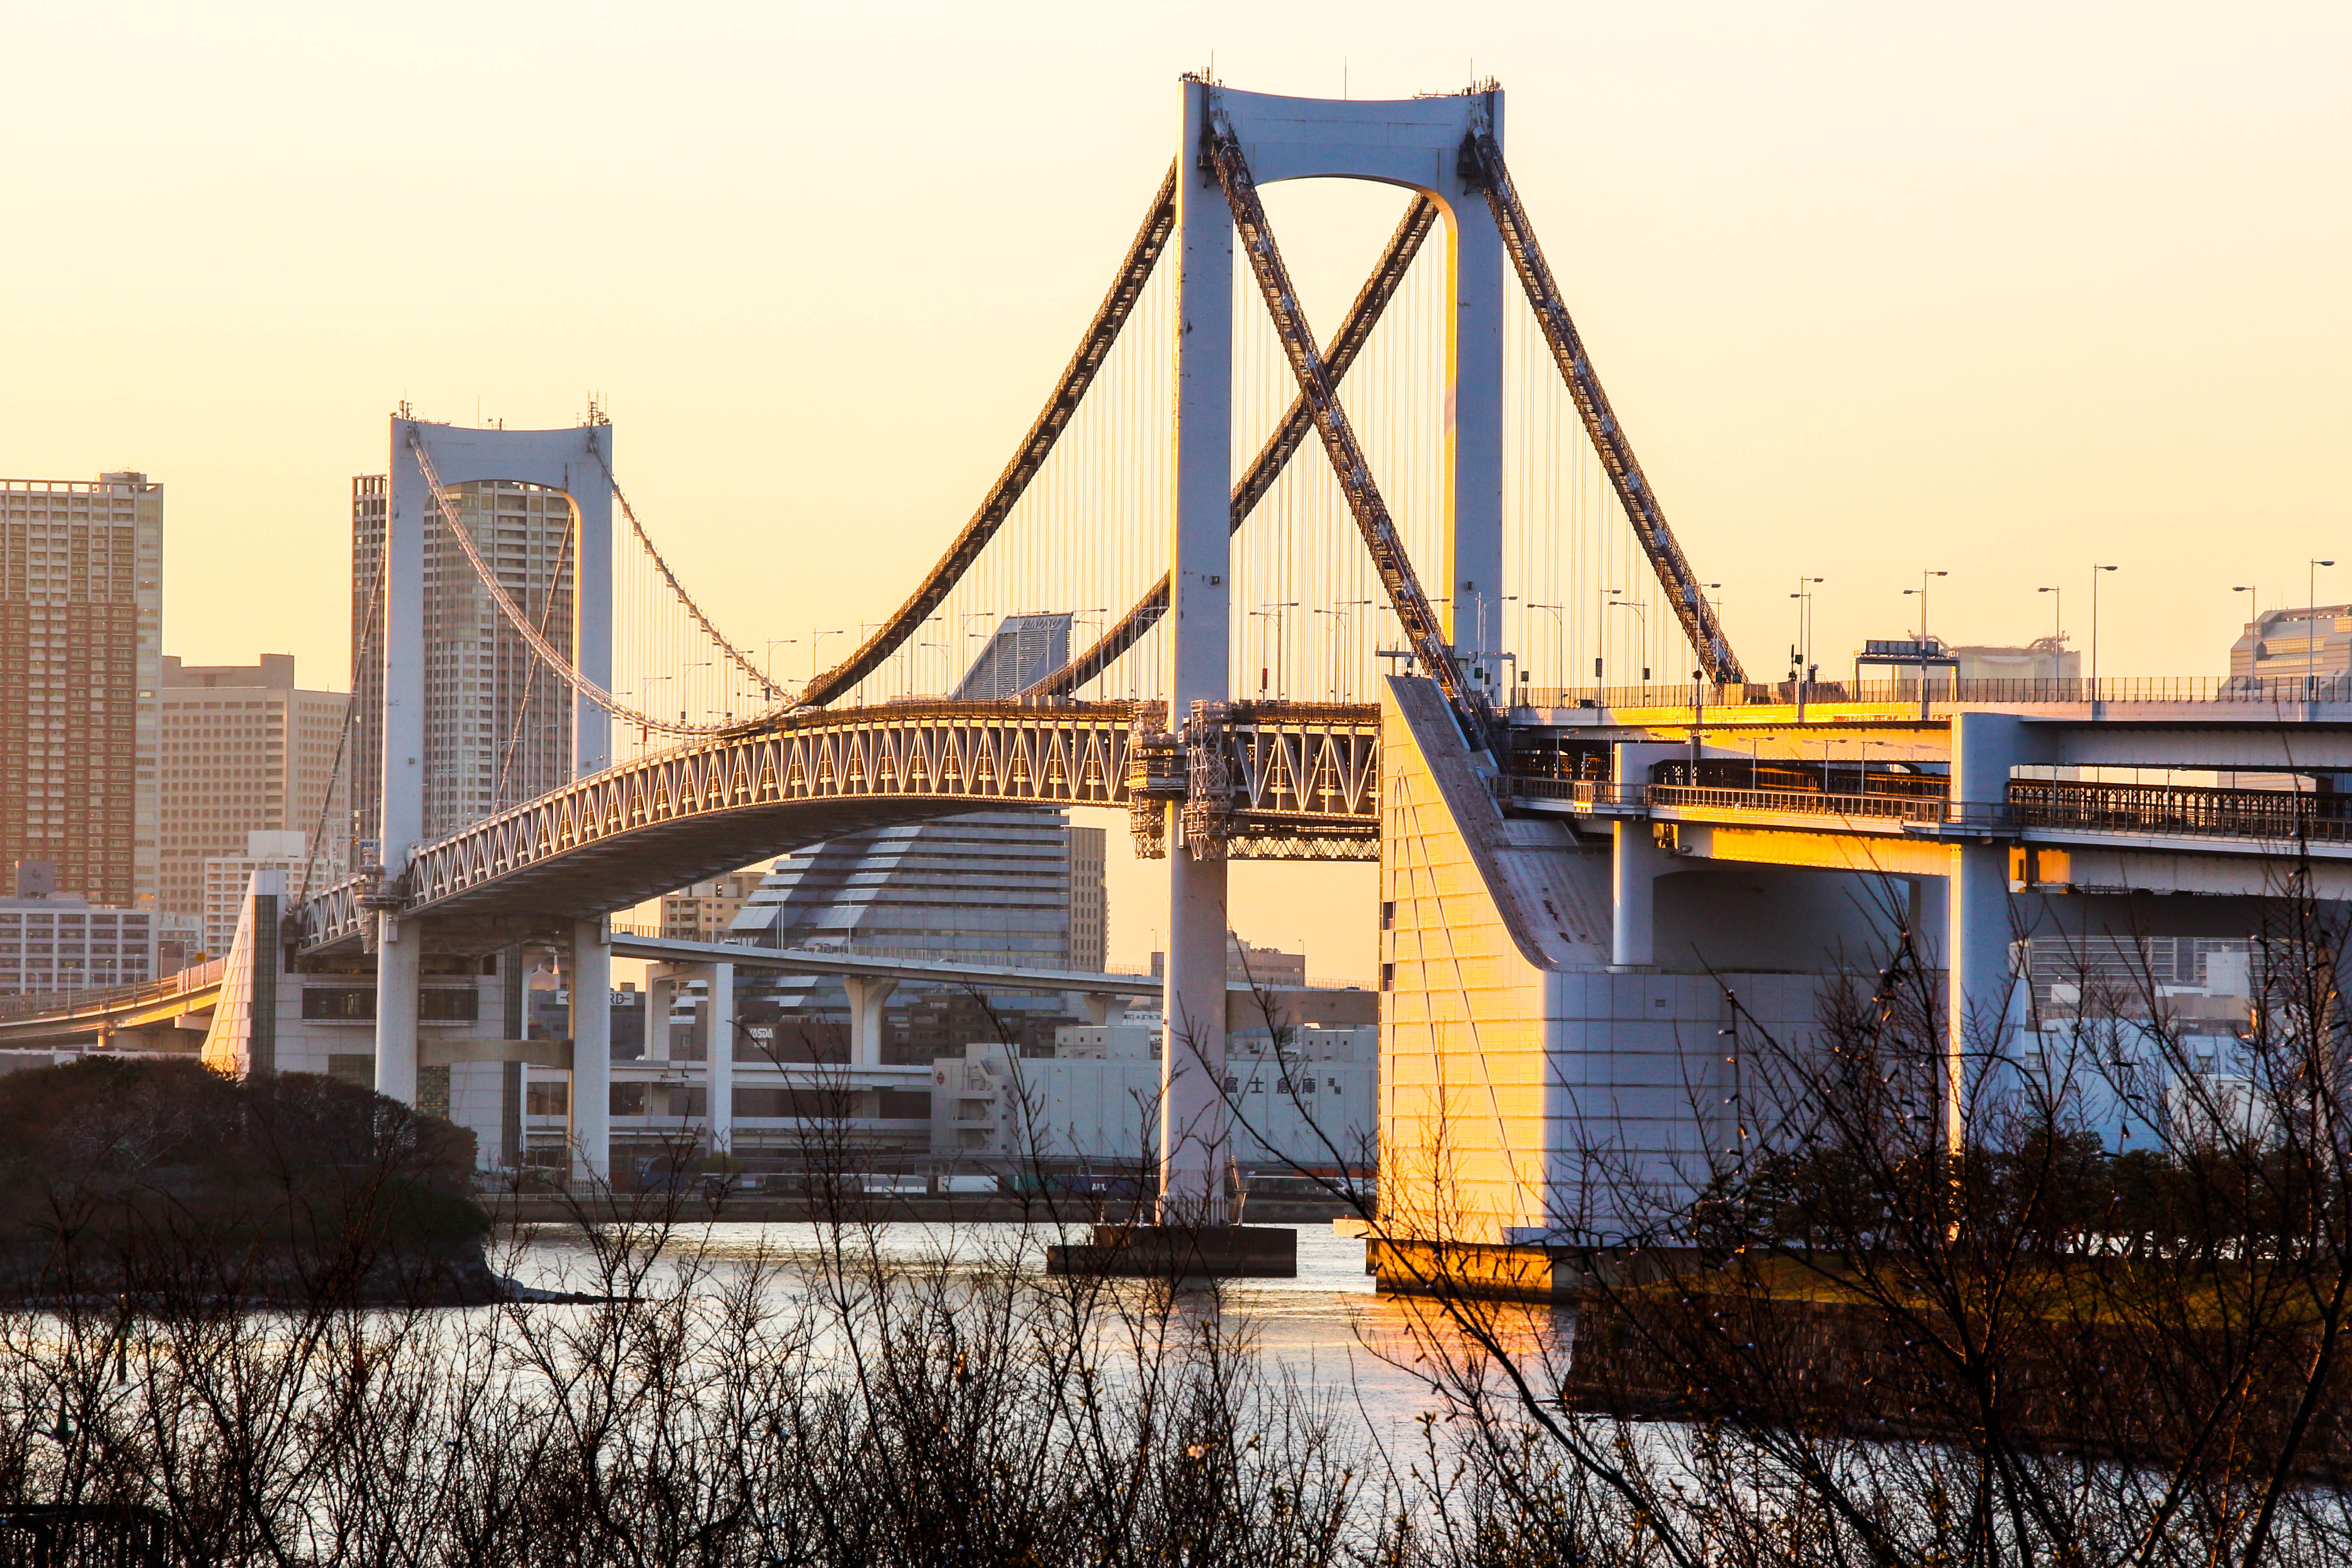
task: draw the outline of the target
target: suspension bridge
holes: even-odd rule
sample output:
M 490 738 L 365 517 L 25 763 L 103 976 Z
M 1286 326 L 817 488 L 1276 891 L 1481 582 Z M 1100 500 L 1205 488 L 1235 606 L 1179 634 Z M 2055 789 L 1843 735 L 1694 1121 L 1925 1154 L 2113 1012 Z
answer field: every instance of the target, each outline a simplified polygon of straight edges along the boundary
M 1574 1173 L 1603 1134 L 1649 1173 L 1688 1173 L 1741 1131 L 1738 1064 L 1724 1011 L 1801 1034 L 1847 954 L 1906 931 L 1951 978 L 1944 1118 L 1958 1139 L 1964 1079 L 2012 1016 L 2019 934 L 2037 921 L 2147 920 L 2151 898 L 2200 931 L 2287 890 L 2352 896 L 2352 823 L 2314 783 L 2352 769 L 2352 695 L 2319 682 L 1762 683 L 1749 679 L 1604 390 L 1504 156 L 1503 94 L 1496 86 L 1391 102 L 1279 98 L 1185 79 L 1177 152 L 1068 361 L 996 480 L 897 610 L 779 678 L 772 653 L 730 638 L 687 590 L 617 480 L 614 426 L 520 432 L 393 419 L 385 524 L 358 646 L 380 708 L 356 873 L 256 918 L 214 973 L 127 994 L 0 1011 L 0 1043 L 203 1021 L 211 1056 L 249 1068 L 260 1033 L 285 1064 L 303 974 L 373 966 L 374 1082 L 412 1102 L 434 1033 L 423 999 L 461 964 L 532 942 L 561 948 L 574 999 L 607 994 L 616 911 L 701 878 L 859 829 L 1007 806 L 1115 811 L 1171 874 L 1167 974 L 1146 989 L 1164 1008 L 1160 1204 L 1169 1221 L 1225 1223 L 1228 865 L 1241 859 L 1371 860 L 1381 879 L 1383 1205 L 1439 1240 L 1511 1248 L 1609 1234 L 1608 1202 Z M 491 786 L 450 795 L 427 749 L 428 715 L 476 672 L 458 657 L 495 624 L 527 648 L 528 726 L 565 742 L 563 775 L 519 798 L 512 759 L 534 742 L 519 719 Z M 1277 239 L 1266 191 L 1309 178 L 1368 181 L 1397 191 L 1402 212 L 1336 324 L 1318 334 Z M 551 564 L 461 514 L 457 497 L 480 483 L 541 487 L 572 498 L 571 528 Z M 602 1007 L 578 1005 L 567 1057 L 581 1173 L 608 1171 L 610 1046 Z M 1012 675 L 972 656 L 1015 611 L 1044 612 L 1076 634 Z M 2179 788 L 2081 780 L 2083 768 L 2271 772 L 2270 788 Z M 480 624 L 428 624 L 428 572 L 478 585 Z M 476 803 L 428 835 L 427 797 Z M 1118 994 L 1118 977 L 1055 977 L 1056 987 Z

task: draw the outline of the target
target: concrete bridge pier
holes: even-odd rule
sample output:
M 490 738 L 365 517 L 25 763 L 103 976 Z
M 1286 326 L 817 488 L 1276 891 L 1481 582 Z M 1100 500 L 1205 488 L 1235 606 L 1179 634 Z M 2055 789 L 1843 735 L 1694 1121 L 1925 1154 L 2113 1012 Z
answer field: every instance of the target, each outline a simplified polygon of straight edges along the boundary
M 1230 699 L 1233 301 L 1235 234 L 1232 213 L 1215 174 L 1195 158 L 1216 108 L 1216 89 L 1202 81 L 1186 81 L 1177 193 L 1178 315 L 1174 506 L 1170 612 L 1170 722 L 1181 728 L 1199 703 Z M 1230 1224 L 1223 1086 L 1227 910 L 1223 845 L 1181 842 L 1182 813 L 1177 810 L 1170 858 L 1171 919 L 1164 989 L 1160 1218 L 1163 1225 L 1221 1226 Z
M 862 1068 L 881 1066 L 884 1008 L 898 984 L 893 977 L 845 975 L 843 981 L 851 1006 L 850 1066 Z
M 404 924 L 387 910 L 379 915 L 375 1008 L 375 1087 L 378 1092 L 414 1107 L 418 1092 L 418 1022 L 421 1000 L 423 931 L 413 922 Z
M 1951 729 L 1951 797 L 1964 826 L 1971 816 L 1981 816 L 1987 829 L 1979 838 L 1951 845 L 1945 889 L 1948 1016 L 1942 1089 L 1942 1127 L 1947 1151 L 1956 1155 L 1967 1142 L 1966 1110 L 1969 1056 L 1985 1058 L 2000 1048 L 2014 985 L 2009 843 L 1991 832 L 2014 766 L 2028 759 L 2023 723 L 2013 715 L 1985 712 L 1955 713 Z
M 1612 927 L 1611 970 L 1622 973 L 1642 973 L 1655 966 L 1655 881 L 1678 868 L 1673 855 L 1658 847 L 1654 827 L 1645 820 L 1619 820 L 1613 826 L 1612 843 Z M 1651 764 L 1682 753 L 1682 747 L 1664 742 L 1618 743 L 1613 749 L 1613 775 L 1622 783 L 1646 780 Z
M 668 964 L 655 964 L 648 967 L 646 981 L 646 1021 L 643 1054 L 646 1060 L 664 1061 L 670 1059 L 669 1016 L 675 1005 L 677 988 L 682 975 Z
M 605 921 L 599 917 L 572 922 L 568 986 L 573 1048 L 571 1095 L 573 1179 L 603 1184 L 610 1182 L 611 947 Z
M 735 1044 L 734 964 L 719 963 L 709 965 L 703 1015 L 706 1029 L 707 1123 L 710 1152 L 715 1157 L 730 1153 L 734 1119 L 733 1087 Z

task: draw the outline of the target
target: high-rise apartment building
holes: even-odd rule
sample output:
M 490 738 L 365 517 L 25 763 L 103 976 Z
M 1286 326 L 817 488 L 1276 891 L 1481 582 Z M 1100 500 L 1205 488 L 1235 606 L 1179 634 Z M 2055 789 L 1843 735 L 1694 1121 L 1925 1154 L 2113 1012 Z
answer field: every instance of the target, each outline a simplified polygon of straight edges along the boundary
M 425 533 L 424 573 L 426 681 L 423 835 L 428 841 L 561 784 L 571 778 L 572 705 L 568 690 L 541 669 L 524 637 L 507 623 L 463 551 L 436 520 Z M 572 652 L 573 513 L 568 496 L 527 484 L 469 482 L 450 487 L 457 517 L 509 595 L 551 646 L 568 658 Z M 387 488 L 384 476 L 361 476 L 352 479 L 352 752 L 348 763 L 358 839 L 373 841 L 382 763 L 381 604 L 378 573 L 386 522 Z
M 1107 830 L 1099 827 L 1073 826 L 1068 829 L 1069 898 L 1069 961 L 1073 969 L 1101 972 L 1108 966 Z
M 161 786 L 161 907 L 167 911 L 207 915 L 206 860 L 242 856 L 253 833 L 316 835 L 320 867 L 340 872 L 347 864 L 347 791 L 338 784 L 329 802 L 349 699 L 339 692 L 299 689 L 291 655 L 264 654 L 254 666 L 188 666 L 171 655 L 162 658 L 160 775 Z
M 761 886 L 764 874 L 758 870 L 735 871 L 664 896 L 661 900 L 661 934 L 664 940 L 716 942 L 725 941 L 741 907 Z
M 95 482 L 0 479 L 0 876 L 19 860 L 55 863 L 58 888 L 97 905 L 153 907 L 158 883 L 157 688 L 159 683 L 163 488 L 140 472 L 103 473 Z

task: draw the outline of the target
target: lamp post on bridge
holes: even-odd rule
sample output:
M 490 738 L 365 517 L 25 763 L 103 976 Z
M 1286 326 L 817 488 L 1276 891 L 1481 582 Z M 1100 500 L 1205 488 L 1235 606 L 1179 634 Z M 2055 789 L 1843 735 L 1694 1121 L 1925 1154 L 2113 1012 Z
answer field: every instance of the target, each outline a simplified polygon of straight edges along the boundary
M 1609 601 L 1609 607 L 1627 608 L 1634 612 L 1637 618 L 1637 636 L 1644 662 L 1641 666 L 1643 682 L 1645 686 L 1651 679 L 1651 668 L 1646 662 L 1647 658 L 1645 605 L 1641 601 L 1619 598 Z
M 1082 627 L 1091 622 L 1096 628 L 1088 646 L 1099 641 L 1102 635 L 1102 618 L 1108 615 L 1108 606 L 1097 606 L 1071 613 L 1073 630 Z M 1066 648 L 1063 661 L 1066 665 L 1074 655 L 1071 650 Z
M 1789 596 L 1798 602 L 1798 617 L 1795 640 L 1791 645 L 1792 680 L 1809 680 L 1813 668 L 1811 647 L 1813 588 L 1823 584 L 1826 579 L 1816 576 L 1801 576 L 1798 579 L 1799 589 Z
M 2053 595 L 2053 627 L 2052 641 L 2054 671 L 2063 671 L 2063 664 L 2056 662 L 2063 657 L 2063 591 L 2058 585 L 2036 587 L 2037 594 L 2048 594 Z
M 791 646 L 796 644 L 799 639 L 793 637 L 767 639 L 765 649 L 765 660 L 767 667 L 767 674 L 772 685 L 774 680 L 773 653 L 775 648 L 781 646 Z
M 2111 564 L 2093 563 L 2091 578 L 2092 611 L 2090 642 L 2091 669 L 2090 700 L 2095 705 L 2100 700 L 2098 689 L 2099 602 L 2100 574 L 2115 572 L 2118 568 Z
M 1331 677 L 1328 689 L 1328 700 L 1335 701 L 1341 700 L 1342 668 L 1341 647 L 1347 632 L 1347 617 L 1351 610 L 1373 603 L 1369 599 L 1335 602 L 1332 606 L 1314 608 L 1312 614 L 1332 616 L 1328 646 Z
M 1925 661 L 1929 653 L 1928 605 L 1928 592 L 1931 579 L 1948 576 L 1948 572 L 1923 570 L 1921 586 L 1916 590 L 1907 588 L 1902 591 L 1905 596 L 1916 595 L 1921 598 L 1918 626 L 1916 637 L 1922 658 L 1920 675 L 1924 700 L 1930 667 Z
M 2315 574 L 2318 568 L 2334 566 L 2335 561 L 2312 559 L 2308 564 L 2307 574 L 2306 646 L 2307 666 L 2305 692 L 2306 701 L 2315 700 L 2316 687 L 2316 655 L 2321 637 L 2316 613 Z
M 811 670 L 811 681 L 814 680 L 820 671 L 818 664 L 819 655 L 818 649 L 823 637 L 846 635 L 841 628 L 822 630 L 814 630 L 811 641 L 812 657 Z
M 1274 634 L 1273 669 L 1283 669 L 1283 612 L 1299 606 L 1299 602 L 1268 602 L 1250 613 L 1253 617 L 1265 616 L 1272 624 Z M 1259 698 L 1264 700 L 1268 695 L 1269 668 L 1262 663 Z M 1286 689 L 1286 681 L 1275 689 L 1274 695 L 1279 698 Z M 1261 658 L 1265 658 L 1263 638 L 1261 644 Z

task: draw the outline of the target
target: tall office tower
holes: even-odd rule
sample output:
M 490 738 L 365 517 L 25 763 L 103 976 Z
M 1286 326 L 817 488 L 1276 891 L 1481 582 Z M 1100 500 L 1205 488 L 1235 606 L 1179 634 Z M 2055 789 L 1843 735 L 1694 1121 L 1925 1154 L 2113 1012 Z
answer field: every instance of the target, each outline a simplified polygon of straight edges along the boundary
M 0 479 L 0 878 L 19 860 L 55 863 L 58 889 L 101 906 L 154 906 L 158 878 L 156 760 L 163 488 L 135 471 L 104 473 L 94 482 Z
M 424 837 L 428 841 L 566 782 L 571 778 L 572 707 L 566 689 L 541 670 L 522 635 L 507 623 L 465 553 L 437 521 L 426 531 L 424 563 L 426 679 Z M 572 508 L 562 492 L 526 484 L 472 482 L 451 487 L 457 517 L 510 597 L 548 641 L 568 658 L 572 646 Z M 356 838 L 373 846 L 382 764 L 380 602 L 377 566 L 383 550 L 387 500 L 384 476 L 361 476 L 352 480 L 352 750 L 349 762 Z
M 265 653 L 254 666 L 187 666 L 172 655 L 161 660 L 161 909 L 180 914 L 206 914 L 206 859 L 243 856 L 253 833 L 312 835 L 323 881 L 348 866 L 346 787 L 335 784 L 333 804 L 328 799 L 349 700 L 343 693 L 298 689 L 293 656 Z
M 1068 829 L 1069 856 L 1070 964 L 1076 970 L 1101 972 L 1108 966 L 1107 832 L 1100 827 L 1073 826 Z

